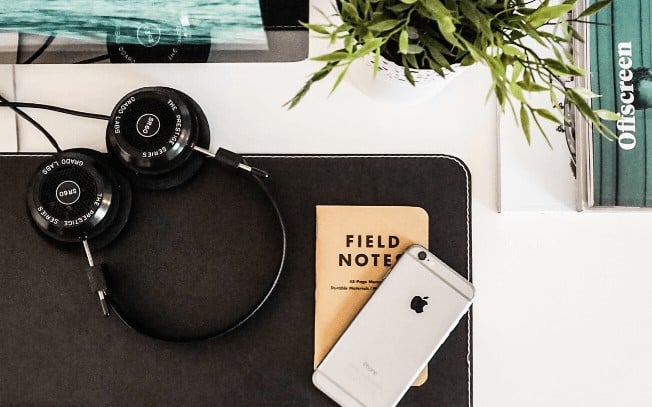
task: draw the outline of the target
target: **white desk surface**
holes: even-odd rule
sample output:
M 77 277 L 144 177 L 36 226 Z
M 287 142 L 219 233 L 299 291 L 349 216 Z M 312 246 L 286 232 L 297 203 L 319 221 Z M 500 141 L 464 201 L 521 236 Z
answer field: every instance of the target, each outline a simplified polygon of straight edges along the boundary
M 652 365 L 652 337 L 651 252 L 652 213 L 497 213 L 497 127 L 494 101 L 484 102 L 490 79 L 487 69 L 474 66 L 434 100 L 415 106 L 383 104 L 367 98 L 345 80 L 338 91 L 327 98 L 330 83 L 319 84 L 292 112 L 280 107 L 319 65 L 313 61 L 282 64 L 245 64 L 128 66 L 122 65 L 68 66 L 15 66 L 15 100 L 47 103 L 108 114 L 116 101 L 130 90 L 146 85 L 163 85 L 181 89 L 196 99 L 206 112 L 211 125 L 213 149 L 218 145 L 240 152 L 277 153 L 445 153 L 460 157 L 471 168 L 473 185 L 473 272 L 477 293 L 473 326 L 475 407 L 590 406 L 631 406 L 652 405 L 652 375 L 647 368 Z M 105 122 L 64 116 L 52 112 L 31 111 L 61 142 L 62 147 L 85 146 L 104 149 Z M 18 120 L 19 151 L 46 151 L 50 149 L 42 136 L 24 121 Z M 1 148 L 15 152 L 14 117 L 0 111 Z M 1 69 L 0 88 L 6 97 L 13 96 L 8 81 L 12 67 Z M 324 50 L 323 42 L 311 40 L 312 56 Z M 540 141 L 531 148 L 548 148 Z

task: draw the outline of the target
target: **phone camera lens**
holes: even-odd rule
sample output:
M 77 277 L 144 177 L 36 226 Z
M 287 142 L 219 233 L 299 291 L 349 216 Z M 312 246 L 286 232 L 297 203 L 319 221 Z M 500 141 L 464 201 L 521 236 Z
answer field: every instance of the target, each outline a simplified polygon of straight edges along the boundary
M 425 260 L 427 257 L 427 255 L 425 251 L 420 251 L 417 256 L 421 260 Z

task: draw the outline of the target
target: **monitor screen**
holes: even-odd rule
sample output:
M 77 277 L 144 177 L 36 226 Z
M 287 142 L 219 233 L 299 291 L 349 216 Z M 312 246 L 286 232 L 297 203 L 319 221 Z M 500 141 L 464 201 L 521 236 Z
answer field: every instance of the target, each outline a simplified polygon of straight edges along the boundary
M 308 31 L 298 23 L 308 21 L 309 0 L 259 0 L 259 7 L 254 0 L 242 0 L 243 8 L 248 14 L 248 28 L 240 30 L 228 28 L 221 31 L 195 28 L 182 18 L 180 23 L 170 25 L 167 20 L 154 21 L 150 18 L 130 21 L 118 27 L 118 23 L 103 31 L 104 35 L 75 35 L 75 26 L 49 34 L 28 28 L 12 33 L 0 33 L 0 63 L 65 63 L 69 64 L 100 63 L 176 63 L 235 62 L 283 62 L 296 61 L 306 58 L 308 54 Z M 207 4 L 225 5 L 230 2 L 215 1 Z M 18 17 L 14 21 L 26 21 Z M 109 17 L 113 13 L 103 13 Z M 103 0 L 109 4 L 112 0 Z

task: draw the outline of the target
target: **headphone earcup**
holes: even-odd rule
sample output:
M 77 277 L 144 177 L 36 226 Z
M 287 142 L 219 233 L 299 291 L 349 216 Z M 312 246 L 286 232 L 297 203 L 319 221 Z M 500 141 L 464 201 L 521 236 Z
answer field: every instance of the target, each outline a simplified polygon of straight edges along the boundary
M 114 173 L 120 193 L 120 198 L 115 211 L 111 211 L 107 220 L 108 226 L 101 234 L 89 240 L 89 244 L 90 248 L 95 250 L 103 248 L 116 239 L 122 231 L 128 222 L 131 211 L 133 198 L 132 191 L 129 181 L 121 174 L 117 172 Z
M 60 242 L 79 242 L 86 239 L 94 248 L 103 247 L 118 236 L 128 219 L 131 206 L 131 190 L 126 179 L 112 171 L 106 162 L 106 157 L 99 152 L 85 149 L 63 151 L 50 157 L 41 164 L 31 179 L 28 189 L 27 204 L 33 223 L 40 232 L 50 238 Z
M 187 163 L 171 171 L 159 175 L 141 174 L 137 174 L 127 170 L 123 170 L 123 176 L 127 178 L 135 186 L 146 189 L 155 190 L 166 190 L 183 184 L 191 179 L 200 169 L 204 162 L 204 158 L 195 153 L 192 158 L 188 159 Z
M 194 176 L 200 169 L 205 157 L 193 150 L 196 145 L 208 150 L 210 143 L 210 133 L 208 121 L 204 113 L 196 102 L 185 93 L 169 88 L 161 87 L 140 88 L 125 96 L 114 108 L 107 129 L 107 149 L 113 160 L 119 164 L 127 178 L 136 186 L 156 190 L 172 188 L 186 182 Z

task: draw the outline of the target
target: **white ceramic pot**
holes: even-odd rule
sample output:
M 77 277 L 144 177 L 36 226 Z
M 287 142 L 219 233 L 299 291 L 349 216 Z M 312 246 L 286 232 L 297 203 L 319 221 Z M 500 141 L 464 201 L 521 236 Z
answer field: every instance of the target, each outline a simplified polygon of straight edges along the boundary
M 449 73 L 444 77 L 429 69 L 410 69 L 415 81 L 415 87 L 405 77 L 403 66 L 398 65 L 381 56 L 379 62 L 378 71 L 375 78 L 373 72 L 373 55 L 369 55 L 354 62 L 351 66 L 347 75 L 348 80 L 364 93 L 373 98 L 387 102 L 412 104 L 422 102 L 435 96 L 464 71 L 467 67 L 453 65 L 454 71 Z

